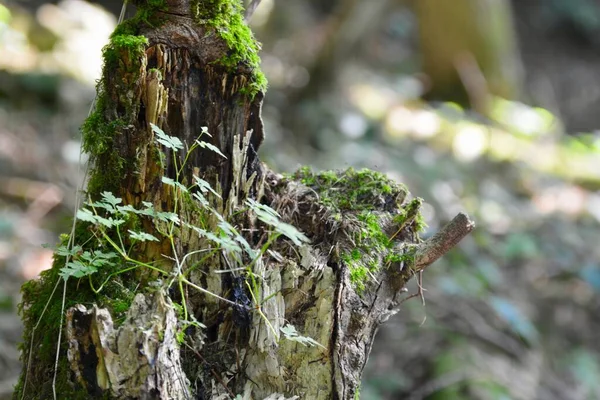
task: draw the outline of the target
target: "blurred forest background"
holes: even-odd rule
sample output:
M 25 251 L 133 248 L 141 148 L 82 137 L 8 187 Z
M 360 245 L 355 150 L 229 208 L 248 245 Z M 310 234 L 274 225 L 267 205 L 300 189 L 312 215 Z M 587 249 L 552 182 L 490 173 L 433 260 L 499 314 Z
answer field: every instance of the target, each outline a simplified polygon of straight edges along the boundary
M 425 271 L 426 305 L 413 299 L 379 331 L 363 381 L 361 399 L 503 399 L 583 400 L 600 398 L 600 117 L 600 1 L 596 0 L 262 0 L 251 22 L 262 49 L 263 68 L 270 82 L 263 113 L 267 136 L 261 158 L 277 171 L 290 172 L 307 163 L 316 169 L 369 168 L 388 173 L 425 199 L 429 234 L 459 211 L 467 211 L 479 226 L 459 247 Z M 0 5 L 0 398 L 9 398 L 20 368 L 17 348 L 22 328 L 17 313 L 20 284 L 51 264 L 52 251 L 41 244 L 55 245 L 58 234 L 69 230 L 76 194 L 83 178 L 85 155 L 80 159 L 80 128 L 95 95 L 94 81 L 100 77 L 101 51 L 121 12 L 122 1 L 42 0 L 1 0 Z

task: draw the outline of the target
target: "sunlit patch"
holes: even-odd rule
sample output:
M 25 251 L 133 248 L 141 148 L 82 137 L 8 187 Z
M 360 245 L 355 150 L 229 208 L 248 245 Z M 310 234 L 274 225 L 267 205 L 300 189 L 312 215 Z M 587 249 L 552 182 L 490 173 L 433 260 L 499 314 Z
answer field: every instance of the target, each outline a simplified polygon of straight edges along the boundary
M 342 133 L 346 136 L 351 139 L 357 139 L 361 137 L 366 133 L 367 127 L 367 122 L 364 117 L 358 114 L 354 113 L 347 113 L 342 116 L 339 122 L 339 128 Z
M 55 63 L 78 78 L 86 82 L 93 83 L 100 75 L 102 60 L 101 49 L 107 44 L 110 33 L 114 30 L 116 23 L 114 16 L 98 6 L 79 0 L 63 0 L 57 7 L 50 4 L 45 4 L 38 10 L 37 17 L 41 24 L 51 30 L 63 39 L 52 53 Z
M 552 144 L 536 143 L 532 143 L 521 147 L 521 151 L 525 153 L 521 155 L 533 166 L 540 170 L 552 170 L 559 160 L 558 155 L 557 147 Z
M 372 119 L 378 119 L 383 118 L 395 97 L 393 93 L 390 89 L 377 88 L 371 85 L 359 84 L 350 88 L 350 98 L 353 104 L 357 106 L 366 116 Z
M 456 157 L 458 159 L 465 162 L 469 162 L 474 160 L 481 156 L 487 149 L 489 139 L 487 129 L 482 126 L 471 124 L 466 124 L 459 128 L 453 140 L 453 150 Z
M 411 130 L 414 136 L 418 138 L 429 138 L 435 136 L 440 130 L 441 126 L 441 122 L 439 117 L 434 111 L 426 110 L 418 110 L 413 112 L 412 119 L 412 123 Z
M 81 142 L 73 140 L 67 140 L 63 145 L 61 149 L 61 153 L 64 160 L 68 162 L 73 164 L 77 164 L 81 161 L 82 164 L 85 164 L 90 156 L 87 154 L 81 154 Z
M 108 38 L 116 25 L 115 17 L 99 6 L 80 0 L 63 0 L 57 5 L 47 3 L 40 6 L 36 14 L 37 22 L 23 15 L 15 14 L 11 21 L 7 21 L 0 15 L 0 67 L 9 71 L 22 72 L 34 70 L 47 73 L 66 73 L 84 82 L 92 84 L 99 78 L 102 64 L 101 48 L 108 42 Z M 44 28 L 47 35 L 56 35 L 57 41 L 48 51 L 41 51 L 31 44 L 28 38 L 28 34 L 35 26 Z
M 465 112 L 462 106 L 457 103 L 451 102 L 444 102 L 439 106 L 438 111 L 441 115 L 448 119 L 453 120 L 463 119 L 465 115 Z
M 267 76 L 269 76 L 269 86 L 280 87 L 284 86 L 286 78 L 286 69 L 283 63 L 280 58 L 268 54 L 262 55 L 261 67 Z
M 453 203 L 458 201 L 459 199 L 454 190 L 451 183 L 448 181 L 436 181 L 431 184 L 430 190 L 432 194 L 439 203 L 444 204 Z
M 12 27 L 10 23 L 13 18 L 10 14 L 2 16 L 6 19 L 0 22 L 0 54 L 3 54 L 0 58 L 0 68 L 10 71 L 20 72 L 30 70 L 35 67 L 35 52 L 31 45 L 29 44 L 25 33 Z M 5 8 L 0 4 L 3 9 L 8 10 Z
M 403 76 L 398 79 L 396 86 L 400 96 L 404 101 L 411 100 L 419 99 L 423 94 L 424 90 L 423 86 L 423 82 L 415 76 Z
M 385 124 L 387 133 L 391 136 L 403 136 L 409 134 L 418 139 L 428 139 L 436 135 L 441 130 L 441 120 L 437 113 L 433 111 L 425 109 L 417 110 L 410 109 L 401 105 L 393 108 L 387 113 Z
M 511 134 L 491 127 L 490 134 L 490 141 L 489 145 L 490 153 L 496 158 L 502 160 L 511 160 L 517 158 L 518 156 L 517 150 L 522 146 L 522 142 Z
M 548 111 L 544 109 L 532 107 L 522 103 L 513 101 L 509 101 L 501 98 L 495 98 L 493 104 L 491 113 L 491 117 L 497 121 L 509 127 L 513 130 L 528 136 L 534 136 L 542 134 L 548 131 L 551 127 L 555 120 L 554 116 Z
M 412 117 L 412 111 L 403 106 L 397 106 L 390 110 L 390 111 L 387 115 L 385 123 L 386 130 L 390 135 L 395 137 L 402 136 L 406 135 L 409 131 L 412 125 L 411 121 Z

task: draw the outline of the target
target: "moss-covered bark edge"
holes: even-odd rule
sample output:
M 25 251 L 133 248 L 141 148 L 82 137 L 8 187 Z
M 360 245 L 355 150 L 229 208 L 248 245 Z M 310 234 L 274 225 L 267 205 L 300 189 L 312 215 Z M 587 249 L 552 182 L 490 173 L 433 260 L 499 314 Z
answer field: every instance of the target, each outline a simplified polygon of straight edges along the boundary
M 413 263 L 416 245 L 407 245 L 402 248 L 395 248 L 396 236 L 415 233 L 412 241 L 419 243 L 418 233 L 426 227 L 421 211 L 422 199 L 418 197 L 406 202 L 409 191 L 405 185 L 396 182 L 380 172 L 366 169 L 357 170 L 350 168 L 344 171 L 329 171 L 313 172 L 310 167 L 302 167 L 290 177 L 313 189 L 318 195 L 318 202 L 327 209 L 331 219 L 336 220 L 347 226 L 351 226 L 353 247 L 341 248 L 339 252 L 339 258 L 349 269 L 350 281 L 357 293 L 362 293 L 382 266 L 387 267 L 403 262 L 408 265 L 407 272 Z M 392 224 L 395 232 L 386 232 L 381 228 L 390 224 L 382 219 L 390 216 L 380 211 L 394 212 Z
M 217 62 L 231 72 L 242 66 L 248 68 L 252 71 L 250 79 L 241 92 L 252 98 L 259 92 L 265 92 L 268 84 L 266 77 L 260 68 L 260 59 L 259 55 L 260 45 L 255 38 L 252 32 L 244 20 L 240 0 L 191 0 L 192 17 L 199 23 L 208 25 L 214 28 L 217 33 L 226 43 L 229 49 L 229 53 Z

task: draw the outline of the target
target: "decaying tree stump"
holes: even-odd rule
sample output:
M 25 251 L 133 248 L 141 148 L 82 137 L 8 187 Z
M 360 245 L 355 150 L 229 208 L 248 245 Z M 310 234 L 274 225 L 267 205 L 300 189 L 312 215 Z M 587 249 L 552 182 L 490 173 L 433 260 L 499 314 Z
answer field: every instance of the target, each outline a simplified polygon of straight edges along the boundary
M 471 232 L 474 224 L 462 213 L 431 239 L 421 243 L 417 232 L 423 227 L 420 198 L 410 199 L 406 188 L 373 171 L 312 172 L 304 167 L 292 176 L 280 176 L 259 163 L 256 152 L 264 136 L 259 112 L 266 83 L 258 67 L 257 45 L 245 23 L 237 0 L 137 0 L 137 16 L 119 26 L 104 51 L 105 61 L 96 110 L 83 125 L 84 149 L 92 155 L 93 166 L 87 188 L 87 211 L 82 211 L 71 237 L 64 237 L 51 270 L 24 286 L 21 309 L 26 328 L 22 350 L 25 367 L 14 397 L 29 399 L 64 398 L 208 399 L 247 398 L 352 399 L 356 397 L 377 327 L 398 310 L 406 282 Z

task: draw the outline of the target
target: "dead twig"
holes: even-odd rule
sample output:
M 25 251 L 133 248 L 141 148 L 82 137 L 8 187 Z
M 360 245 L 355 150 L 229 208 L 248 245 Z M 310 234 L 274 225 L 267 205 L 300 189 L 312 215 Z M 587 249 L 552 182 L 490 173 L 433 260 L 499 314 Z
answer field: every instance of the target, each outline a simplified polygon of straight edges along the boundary
M 420 245 L 415 255 L 415 263 L 414 268 L 415 272 L 419 272 L 423 270 L 447 252 L 452 248 L 474 229 L 475 223 L 464 213 L 460 213 L 432 237 Z

